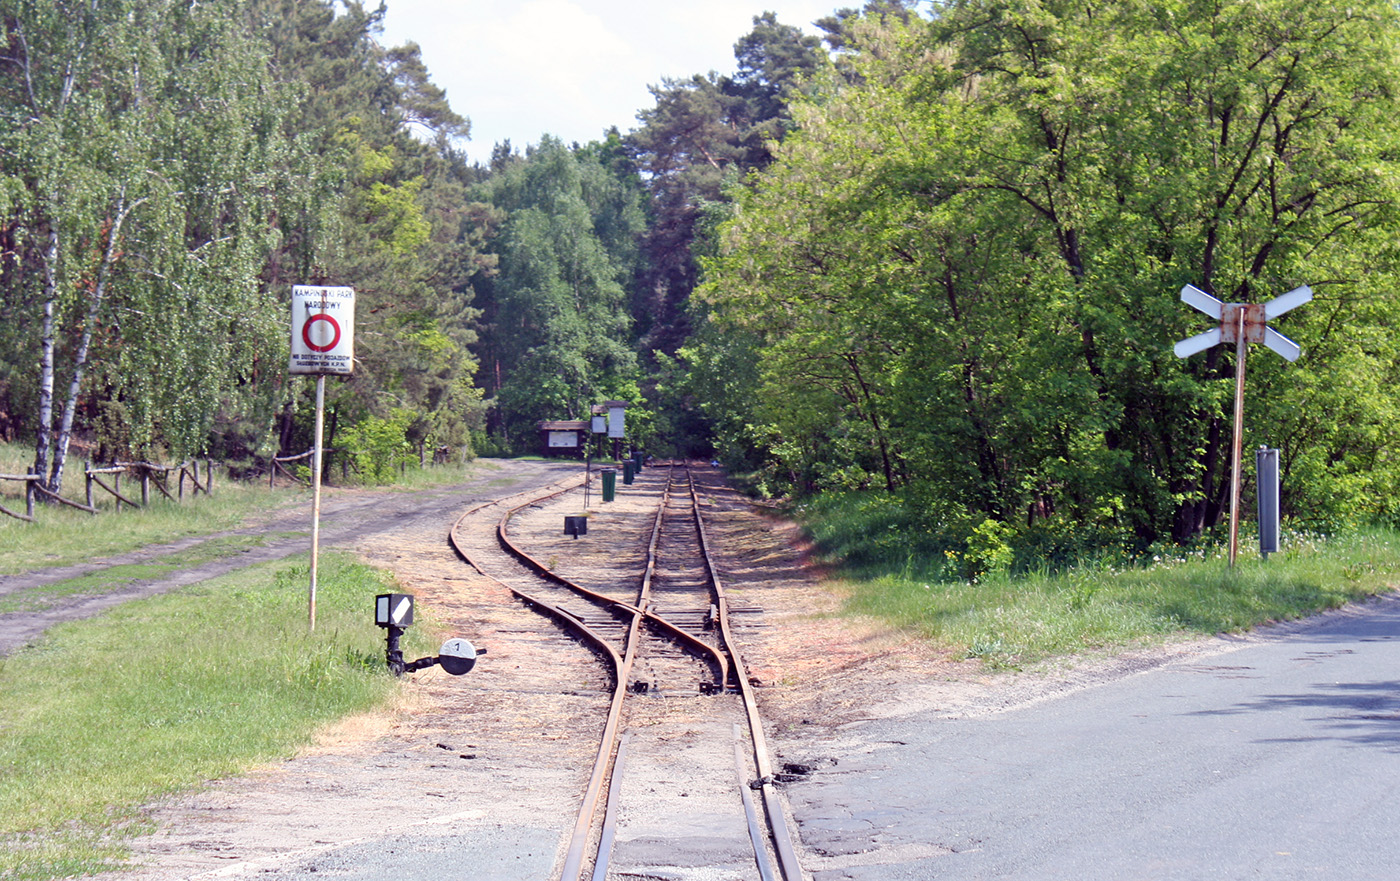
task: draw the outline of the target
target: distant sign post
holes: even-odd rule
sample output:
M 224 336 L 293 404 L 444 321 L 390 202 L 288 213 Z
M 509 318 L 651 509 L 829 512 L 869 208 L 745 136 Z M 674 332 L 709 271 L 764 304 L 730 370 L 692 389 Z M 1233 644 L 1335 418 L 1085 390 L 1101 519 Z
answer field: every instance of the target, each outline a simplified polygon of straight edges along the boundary
M 1232 568 L 1237 560 L 1239 507 L 1243 434 L 1243 400 L 1247 343 L 1261 342 L 1290 362 L 1296 361 L 1302 352 L 1298 344 L 1267 326 L 1268 321 L 1310 301 L 1313 295 L 1311 288 L 1305 285 L 1290 291 L 1264 304 L 1227 304 L 1189 284 L 1182 288 L 1180 295 L 1184 302 L 1218 321 L 1219 327 L 1175 343 L 1174 354 L 1183 359 L 1223 342 L 1236 344 L 1236 386 L 1232 454 L 1231 516 L 1230 525 L 1229 564 Z
M 323 457 L 325 378 L 327 374 L 350 375 L 353 371 L 354 313 L 355 295 L 352 287 L 293 286 L 289 373 L 296 375 L 313 375 L 317 376 L 313 468 L 313 497 L 312 534 L 308 607 L 309 630 L 314 630 L 315 623 L 319 546 L 319 526 Z

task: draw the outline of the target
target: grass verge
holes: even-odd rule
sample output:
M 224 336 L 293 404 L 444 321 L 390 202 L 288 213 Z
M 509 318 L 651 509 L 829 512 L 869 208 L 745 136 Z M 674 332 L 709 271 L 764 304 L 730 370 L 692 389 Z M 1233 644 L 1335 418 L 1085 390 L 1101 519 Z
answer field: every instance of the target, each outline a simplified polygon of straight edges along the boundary
M 874 554 L 864 554 L 859 568 L 838 569 L 838 583 L 846 591 L 849 611 L 873 616 L 969 658 L 979 658 L 993 668 L 1016 669 L 1055 657 L 1159 643 L 1172 639 L 1244 630 L 1267 623 L 1299 618 L 1393 590 L 1400 578 L 1400 535 L 1386 530 L 1359 530 L 1340 537 L 1286 536 L 1283 552 L 1265 561 L 1243 552 L 1234 570 L 1228 567 L 1221 551 L 1185 553 L 1171 557 L 1161 555 L 1137 565 L 1095 564 L 1056 573 L 992 574 L 970 582 L 923 576 L 907 555 L 890 555 L 882 572 Z
M 383 574 L 337 553 L 323 557 L 318 579 L 316 633 L 306 630 L 306 566 L 286 561 L 248 569 L 166 595 L 125 604 L 102 617 L 55 627 L 39 643 L 0 662 L 0 878 L 22 881 L 75 876 L 122 866 L 130 837 L 149 830 L 139 808 L 155 798 L 292 754 L 324 724 L 385 702 L 398 687 L 383 665 L 383 635 L 371 623 L 372 596 L 391 586 Z M 430 627 L 416 627 L 406 636 L 406 653 L 430 654 Z
M 99 504 L 102 513 L 96 515 L 56 505 L 43 506 L 37 513 L 33 524 L 0 515 L 0 574 L 16 574 L 56 566 L 68 565 L 139 548 L 244 527 L 254 518 L 297 507 L 309 509 L 309 491 L 298 489 L 270 489 L 264 484 L 251 484 L 228 481 L 216 484 L 213 496 L 188 497 L 182 504 L 159 498 L 142 510 L 116 513 Z

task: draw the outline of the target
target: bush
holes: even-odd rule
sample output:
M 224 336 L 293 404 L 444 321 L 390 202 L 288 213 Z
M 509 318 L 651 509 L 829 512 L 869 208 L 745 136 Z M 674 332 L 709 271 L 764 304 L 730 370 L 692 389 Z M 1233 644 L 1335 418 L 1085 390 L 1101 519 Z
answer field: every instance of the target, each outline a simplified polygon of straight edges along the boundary
M 416 462 L 416 456 L 407 439 L 407 431 L 413 420 L 412 414 L 405 411 L 396 411 L 387 420 L 371 416 L 344 432 L 344 445 L 348 450 L 355 468 L 367 482 L 378 484 L 393 482 L 398 468 Z

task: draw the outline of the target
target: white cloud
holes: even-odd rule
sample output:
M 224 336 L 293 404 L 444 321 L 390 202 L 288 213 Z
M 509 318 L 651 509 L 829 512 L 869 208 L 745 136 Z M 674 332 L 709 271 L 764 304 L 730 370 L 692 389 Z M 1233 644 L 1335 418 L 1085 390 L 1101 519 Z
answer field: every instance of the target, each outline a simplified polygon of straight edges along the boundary
M 473 131 L 468 156 L 484 162 L 494 143 L 507 138 L 520 149 L 549 132 L 568 142 L 595 140 L 611 125 L 625 132 L 635 126 L 636 112 L 652 104 L 648 88 L 666 78 L 683 78 L 713 70 L 726 74 L 734 70 L 733 44 L 751 29 L 753 16 L 772 9 L 781 21 L 814 33 L 810 22 L 844 5 L 858 6 L 858 0 L 843 4 L 829 0 L 710 0 L 706 2 L 663 0 L 503 0 L 389 0 L 384 39 L 386 43 L 418 42 L 434 82 L 445 89 L 454 109 L 472 120 Z

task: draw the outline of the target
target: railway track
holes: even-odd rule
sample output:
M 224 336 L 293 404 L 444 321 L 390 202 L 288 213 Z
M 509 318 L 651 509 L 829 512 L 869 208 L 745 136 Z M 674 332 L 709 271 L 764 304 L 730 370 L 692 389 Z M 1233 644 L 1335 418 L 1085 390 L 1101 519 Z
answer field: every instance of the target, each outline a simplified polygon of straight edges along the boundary
M 670 465 L 647 469 L 628 493 L 636 508 L 641 496 L 651 496 L 655 511 L 610 520 L 613 531 L 605 538 L 590 530 L 589 547 L 607 546 L 608 565 L 579 566 L 573 540 L 540 528 L 576 503 L 578 482 L 475 507 L 454 524 L 450 541 L 461 557 L 552 622 L 572 653 L 584 647 L 594 655 L 591 684 L 607 695 L 607 718 L 600 723 L 597 754 L 563 860 L 561 881 L 647 876 L 648 868 L 665 864 L 724 869 L 727 877 L 801 881 L 803 876 L 776 790 L 759 709 L 734 637 L 728 598 L 712 560 L 702 512 L 701 492 L 687 466 Z

